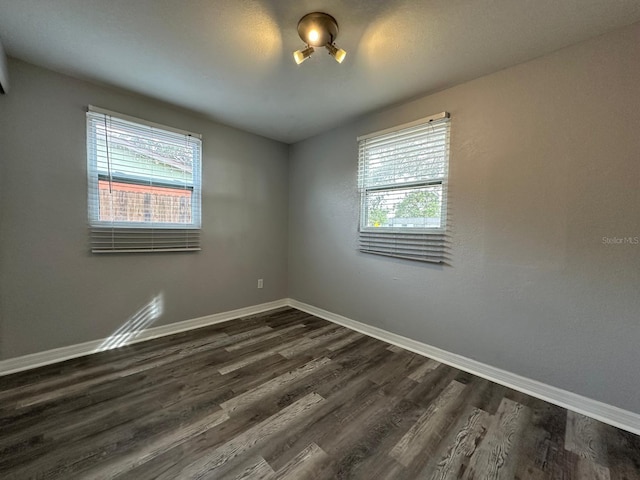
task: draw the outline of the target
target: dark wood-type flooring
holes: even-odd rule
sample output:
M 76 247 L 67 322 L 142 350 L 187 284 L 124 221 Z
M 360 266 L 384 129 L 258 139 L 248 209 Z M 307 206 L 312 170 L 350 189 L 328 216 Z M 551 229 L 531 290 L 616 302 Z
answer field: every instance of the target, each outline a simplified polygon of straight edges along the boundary
M 0 478 L 175 479 L 191 478 L 232 479 L 312 479 L 316 478 L 399 479 L 640 479 L 640 437 L 617 429 L 293 309 L 288 308 L 112 350 L 0 378 Z

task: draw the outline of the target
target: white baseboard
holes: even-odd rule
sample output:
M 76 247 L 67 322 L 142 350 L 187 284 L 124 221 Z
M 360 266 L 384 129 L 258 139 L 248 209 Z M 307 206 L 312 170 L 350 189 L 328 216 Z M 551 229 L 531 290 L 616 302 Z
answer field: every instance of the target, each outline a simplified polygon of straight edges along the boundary
M 293 299 L 287 299 L 287 304 L 292 307 L 383 341 L 454 367 L 486 379 L 570 410 L 590 417 L 621 429 L 640 435 L 640 414 L 635 413 L 552 386 L 440 349 L 351 319 Z
M 278 308 L 288 306 L 286 298 L 275 301 L 228 311 L 188 320 L 128 333 L 120 339 L 113 336 L 106 339 L 100 339 L 13 358 L 0 361 L 0 376 L 35 368 L 103 351 L 102 347 L 107 340 L 112 344 L 123 346 L 143 341 L 174 334 L 243 317 L 260 313 Z
M 148 340 L 265 312 L 273 309 L 289 306 L 405 349 L 513 389 L 541 399 L 633 433 L 640 435 L 640 415 L 555 387 L 446 351 L 345 317 L 293 299 L 281 299 L 275 301 L 143 330 L 128 335 L 118 346 L 128 345 Z M 0 376 L 6 375 L 99 352 L 106 338 L 22 356 L 0 361 Z

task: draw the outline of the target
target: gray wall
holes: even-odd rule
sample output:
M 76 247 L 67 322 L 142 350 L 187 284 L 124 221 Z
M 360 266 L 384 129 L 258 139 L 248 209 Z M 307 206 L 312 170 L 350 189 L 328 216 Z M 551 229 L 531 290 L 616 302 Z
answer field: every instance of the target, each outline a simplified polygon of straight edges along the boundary
M 1 359 L 109 336 L 156 295 L 163 293 L 165 310 L 155 326 L 275 300 L 286 296 L 287 252 L 287 145 L 214 123 L 154 101 L 86 83 L 14 60 L 9 65 L 12 82 L 11 94 L 0 97 L 0 145 L 2 221 L 0 225 Z M 89 104 L 203 134 L 203 234 L 201 253 L 114 255 L 91 255 L 88 250 L 85 110 Z M 256 289 L 257 279 L 264 278 L 264 290 Z
M 604 245 L 603 237 L 640 237 L 640 23 L 633 26 L 556 53 L 359 119 L 325 134 L 294 145 L 290 148 L 289 294 L 292 298 L 525 376 L 640 413 L 640 294 L 640 244 Z M 358 253 L 356 247 L 359 203 L 356 190 L 357 136 L 447 110 L 451 113 L 450 195 L 453 245 L 451 266 L 443 267 Z

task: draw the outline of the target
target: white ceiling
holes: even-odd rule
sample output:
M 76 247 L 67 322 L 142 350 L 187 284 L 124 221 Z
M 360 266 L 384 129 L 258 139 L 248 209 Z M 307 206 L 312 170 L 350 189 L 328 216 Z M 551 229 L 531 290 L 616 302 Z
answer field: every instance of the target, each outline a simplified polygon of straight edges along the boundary
M 640 0 L 169 0 L 0 0 L 0 37 L 9 55 L 67 74 L 131 90 L 205 114 L 209 118 L 288 143 L 317 134 L 341 121 L 395 102 L 440 89 L 546 54 L 560 48 L 640 20 Z M 310 11 L 323 11 L 335 16 L 341 29 L 336 43 L 349 52 L 341 66 L 321 50 L 300 66 L 293 62 L 291 53 L 302 46 L 295 27 L 299 18 Z

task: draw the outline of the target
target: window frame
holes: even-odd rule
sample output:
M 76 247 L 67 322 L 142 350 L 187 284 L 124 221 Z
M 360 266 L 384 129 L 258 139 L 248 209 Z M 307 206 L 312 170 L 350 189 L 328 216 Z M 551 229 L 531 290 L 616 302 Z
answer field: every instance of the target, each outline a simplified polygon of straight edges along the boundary
M 443 263 L 444 259 L 448 233 L 449 156 L 450 142 L 450 115 L 447 111 L 438 114 L 426 117 L 383 130 L 371 133 L 357 137 L 358 147 L 358 190 L 360 197 L 360 207 L 358 228 L 360 245 L 359 250 L 363 252 L 438 263 Z M 367 147 L 363 142 L 412 128 L 435 124 L 446 123 L 446 143 L 444 150 L 443 172 L 441 176 L 431 178 L 423 180 L 412 180 L 404 182 L 393 182 L 368 186 L 367 181 L 368 165 L 362 163 L 367 161 L 362 156 Z M 405 190 L 413 191 L 439 185 L 441 189 L 440 216 L 440 223 L 438 227 L 411 227 L 407 226 L 379 227 L 369 225 L 370 193 L 385 192 L 393 193 Z M 413 256 L 406 256 L 398 252 L 392 253 L 387 252 L 383 253 L 379 245 L 397 242 L 399 251 L 403 250 L 402 242 L 413 242 L 410 238 L 421 239 L 424 251 L 430 252 L 432 247 L 442 251 L 442 258 L 430 259 Z M 378 245 L 380 251 L 376 251 L 376 236 Z M 429 252 L 424 256 L 430 256 Z
M 393 184 L 393 186 L 382 186 L 370 188 L 363 187 L 361 195 L 360 218 L 360 231 L 367 232 L 378 232 L 382 231 L 390 233 L 443 233 L 446 231 L 447 211 L 447 193 L 446 189 L 447 179 L 447 174 L 438 180 L 419 182 L 412 182 Z M 417 189 L 421 187 L 430 187 L 436 185 L 440 185 L 442 190 L 441 197 L 442 198 L 440 212 L 440 227 L 376 227 L 368 226 L 368 209 L 367 194 L 370 192 L 393 192 L 399 190 Z
M 191 251 L 200 250 L 200 236 L 202 213 L 202 135 L 89 105 L 87 109 L 86 122 L 87 169 L 88 185 L 87 197 L 88 201 L 87 212 L 92 243 L 91 252 L 96 253 L 171 251 Z M 111 173 L 111 163 L 107 159 L 109 174 L 99 168 L 98 137 L 99 116 L 103 116 L 106 122 L 111 118 L 133 124 L 133 128 L 141 126 L 141 132 L 147 128 L 157 130 L 160 137 L 166 135 L 167 142 L 171 136 L 183 136 L 193 150 L 192 161 L 192 173 L 190 181 L 173 181 L 165 178 L 127 172 L 119 172 Z M 145 187 L 155 187 L 174 190 L 178 192 L 190 192 L 191 223 L 100 220 L 100 184 L 105 181 L 114 183 Z M 161 143 L 163 141 L 151 136 L 145 137 L 141 137 Z M 108 246 L 108 238 L 111 238 L 111 247 Z

